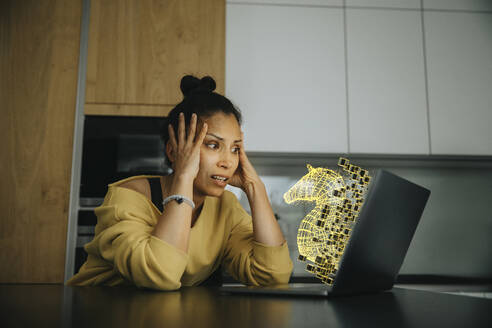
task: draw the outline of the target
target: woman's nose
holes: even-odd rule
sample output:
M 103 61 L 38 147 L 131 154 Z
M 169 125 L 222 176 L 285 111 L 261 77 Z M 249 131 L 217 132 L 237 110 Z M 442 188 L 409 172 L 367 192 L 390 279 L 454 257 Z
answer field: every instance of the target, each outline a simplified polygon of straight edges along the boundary
M 231 153 L 226 151 L 221 154 L 221 157 L 218 163 L 216 164 L 220 167 L 227 169 L 232 165 L 232 154 Z

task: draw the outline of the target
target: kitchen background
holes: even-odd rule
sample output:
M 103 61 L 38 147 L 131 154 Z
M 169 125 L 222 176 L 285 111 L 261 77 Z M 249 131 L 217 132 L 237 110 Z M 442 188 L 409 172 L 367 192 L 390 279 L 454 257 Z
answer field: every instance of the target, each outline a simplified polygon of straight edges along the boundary
M 268 188 L 273 206 L 288 237 L 293 259 L 298 256 L 295 237 L 300 220 L 311 208 L 287 206 L 282 199 L 282 194 L 306 172 L 305 163 L 335 168 L 335 160 L 327 154 L 348 153 L 352 161 L 363 167 L 383 167 L 431 190 L 431 196 L 400 273 L 487 278 L 492 278 L 492 262 L 488 254 L 492 246 L 492 163 L 489 157 L 492 153 L 492 23 L 492 1 L 422 1 L 418 0 L 384 1 L 349 0 L 345 1 L 228 1 L 226 23 L 226 93 L 244 112 L 244 127 L 247 149 L 256 152 L 254 158 Z M 305 275 L 304 263 L 295 261 L 295 275 Z M 241 201 L 246 208 L 247 200 L 242 194 Z M 289 153 L 283 157 L 279 152 Z
M 83 260 L 82 246 L 93 237 L 93 208 L 100 202 L 106 181 L 126 174 L 153 171 L 160 166 L 158 122 L 180 98 L 177 86 L 182 74 L 211 75 L 217 80 L 218 92 L 224 92 L 243 112 L 246 150 L 266 185 L 276 214 L 289 243 L 296 277 L 308 276 L 303 263 L 297 262 L 296 235 L 299 222 L 310 209 L 310 204 L 285 205 L 281 195 L 306 172 L 306 164 L 334 168 L 339 155 L 347 157 L 355 164 L 370 170 L 382 167 L 429 189 L 432 193 L 400 274 L 443 276 L 491 280 L 492 262 L 488 254 L 492 244 L 492 106 L 492 0 L 354 0 L 160 1 L 130 1 L 124 4 L 85 0 L 68 4 L 53 0 L 51 11 L 37 6 L 10 5 L 2 9 L 2 41 L 4 54 L 27 54 L 2 58 L 2 68 L 19 76 L 35 76 L 27 82 L 16 79 L 10 73 L 0 89 L 7 115 L 0 129 L 5 135 L 3 165 L 7 183 L 1 187 L 4 214 L 0 224 L 0 261 L 10 264 L 0 275 L 2 282 L 62 282 L 70 277 Z M 249 208 L 243 193 L 232 188 L 245 208 Z M 37 27 L 24 34 L 17 32 L 30 24 Z M 41 105 L 30 99 L 35 95 L 45 100 Z M 147 153 L 134 152 L 144 142 Z M 146 160 L 132 165 L 131 156 Z M 27 8 L 39 15 L 37 24 Z M 26 136 L 18 131 L 35 131 Z M 46 72 L 53 72 L 47 81 Z

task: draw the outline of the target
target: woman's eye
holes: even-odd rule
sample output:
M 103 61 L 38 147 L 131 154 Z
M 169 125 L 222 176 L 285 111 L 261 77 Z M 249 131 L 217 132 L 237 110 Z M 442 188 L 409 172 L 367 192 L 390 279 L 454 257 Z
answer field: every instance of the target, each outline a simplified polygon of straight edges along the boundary
M 239 153 L 240 149 L 241 148 L 237 147 L 233 149 L 234 154 L 235 153 Z
M 208 143 L 210 144 L 206 144 L 206 146 L 212 149 L 216 149 L 218 146 L 219 145 L 212 143 Z

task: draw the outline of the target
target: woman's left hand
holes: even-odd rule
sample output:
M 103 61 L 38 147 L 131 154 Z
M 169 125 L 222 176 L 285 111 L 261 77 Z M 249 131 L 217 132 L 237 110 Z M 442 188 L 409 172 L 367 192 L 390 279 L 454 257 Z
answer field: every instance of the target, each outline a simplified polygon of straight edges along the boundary
M 228 184 L 242 189 L 246 193 L 256 184 L 261 183 L 261 180 L 255 170 L 253 166 L 249 160 L 244 149 L 244 134 L 242 131 L 241 136 L 242 140 L 240 144 L 239 155 L 239 164 L 233 176 L 229 179 Z

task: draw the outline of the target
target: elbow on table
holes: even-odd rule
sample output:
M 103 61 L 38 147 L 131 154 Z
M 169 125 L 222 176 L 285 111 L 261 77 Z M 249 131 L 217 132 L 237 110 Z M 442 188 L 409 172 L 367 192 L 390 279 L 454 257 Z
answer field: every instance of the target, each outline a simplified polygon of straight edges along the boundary
M 168 268 L 161 268 L 157 269 L 150 263 L 144 261 L 137 263 L 132 263 L 132 265 L 124 271 L 128 280 L 132 281 L 137 287 L 163 291 L 174 291 L 180 289 L 182 272 L 179 270 L 172 270 Z
M 139 242 L 132 241 L 138 245 L 135 247 L 121 247 L 114 260 L 114 265 L 122 276 L 140 288 L 145 288 L 166 291 L 178 290 L 181 286 L 181 278 L 187 264 L 187 259 L 179 254 L 173 253 L 174 249 L 168 249 L 168 246 L 161 241 L 154 238 L 147 238 Z
M 276 272 L 276 273 L 272 275 L 272 278 L 273 284 L 279 285 L 280 284 L 288 284 L 290 280 L 290 278 L 292 274 L 293 268 L 293 264 L 291 260 L 290 259 L 288 266 L 285 271 Z
M 266 269 L 262 266 L 253 265 L 251 272 L 256 281 L 255 285 L 264 286 L 280 285 L 284 284 L 288 284 L 293 270 L 293 264 L 290 259 L 285 265 L 274 268 Z
M 257 279 L 255 279 L 257 283 L 256 285 L 263 286 L 268 286 L 277 285 L 288 284 L 289 282 L 292 271 L 292 269 L 288 269 L 290 270 L 279 272 L 280 271 L 274 272 L 265 272 L 261 274 L 257 275 Z
M 287 272 L 279 273 L 275 273 L 270 280 L 268 284 L 269 285 L 277 285 L 288 284 L 290 279 L 291 274 L 291 270 Z
M 179 290 L 181 286 L 181 282 L 171 281 L 159 281 L 159 282 L 148 280 L 137 280 L 133 282 L 135 283 L 135 285 L 139 288 L 145 289 L 149 289 L 163 291 L 175 291 Z

